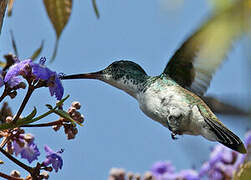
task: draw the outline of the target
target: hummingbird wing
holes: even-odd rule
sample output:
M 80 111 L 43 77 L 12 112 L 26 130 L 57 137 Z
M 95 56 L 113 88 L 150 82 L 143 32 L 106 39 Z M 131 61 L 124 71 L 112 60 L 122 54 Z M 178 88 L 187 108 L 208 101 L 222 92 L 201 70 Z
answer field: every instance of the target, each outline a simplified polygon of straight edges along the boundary
M 217 13 L 208 21 L 194 34 L 183 43 L 181 47 L 177 50 L 165 68 L 163 74 L 170 76 L 174 80 L 181 86 L 190 90 L 198 94 L 199 95 L 203 95 L 206 91 L 210 83 L 213 74 L 221 63 L 225 59 L 228 52 L 231 48 L 233 42 L 242 36 L 247 28 L 247 21 L 251 14 L 251 0 L 242 0 L 235 3 L 221 11 Z
M 240 116 L 244 116 L 244 117 L 249 115 L 249 113 L 243 109 L 240 108 L 230 103 L 226 102 L 220 100 L 215 97 L 209 96 L 201 96 L 201 98 L 208 106 L 214 113 L 216 113 L 224 115 Z M 229 97 L 231 98 L 230 95 Z

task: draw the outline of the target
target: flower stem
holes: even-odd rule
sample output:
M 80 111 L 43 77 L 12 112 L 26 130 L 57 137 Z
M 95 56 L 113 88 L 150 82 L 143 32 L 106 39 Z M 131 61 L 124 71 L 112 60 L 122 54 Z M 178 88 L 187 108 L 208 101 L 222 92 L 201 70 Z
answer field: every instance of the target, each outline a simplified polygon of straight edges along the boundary
M 7 137 L 4 137 L 0 145 L 0 148 L 4 148 L 4 147 L 8 142 L 11 138 L 13 138 L 14 135 L 13 134 Z
M 13 123 L 5 123 L 1 125 L 0 126 L 0 131 L 8 129 L 12 129 L 23 125 L 35 122 L 47 116 L 52 113 L 53 113 L 53 110 L 50 110 L 45 113 L 35 118 L 31 119 L 26 119 L 28 120 L 22 119 L 18 120 L 15 124 Z
M 21 178 L 10 176 L 6 174 L 0 172 L 0 177 L 4 178 L 8 180 L 23 180 L 25 179 Z
M 8 95 L 8 91 L 6 87 L 6 85 L 4 91 L 2 94 L 0 98 L 0 102 Z
M 56 120 L 58 121 L 55 121 L 47 123 L 33 124 L 26 124 L 19 127 L 46 127 L 50 126 L 59 125 L 61 122 L 61 120 Z
M 30 85 L 29 86 L 29 87 L 25 97 L 16 115 L 12 123 L 15 124 L 17 120 L 18 120 L 26 105 L 28 101 L 32 94 L 32 93 L 34 90 L 35 89 L 34 86 Z
M 31 174 L 33 174 L 33 169 L 29 166 L 28 166 L 20 161 L 18 160 L 10 154 L 7 152 L 2 148 L 0 148 L 0 152 L 5 155 L 5 156 L 16 164 L 21 167 L 27 171 Z

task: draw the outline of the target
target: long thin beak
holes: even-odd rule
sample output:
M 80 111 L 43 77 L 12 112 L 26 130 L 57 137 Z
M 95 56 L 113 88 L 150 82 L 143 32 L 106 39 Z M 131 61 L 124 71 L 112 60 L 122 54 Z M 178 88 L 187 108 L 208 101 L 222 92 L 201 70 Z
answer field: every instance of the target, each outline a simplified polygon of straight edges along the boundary
M 98 79 L 102 76 L 103 72 L 101 71 L 97 71 L 99 72 L 88 73 L 82 74 L 66 75 L 64 77 L 64 75 L 59 78 L 63 80 L 66 79 Z

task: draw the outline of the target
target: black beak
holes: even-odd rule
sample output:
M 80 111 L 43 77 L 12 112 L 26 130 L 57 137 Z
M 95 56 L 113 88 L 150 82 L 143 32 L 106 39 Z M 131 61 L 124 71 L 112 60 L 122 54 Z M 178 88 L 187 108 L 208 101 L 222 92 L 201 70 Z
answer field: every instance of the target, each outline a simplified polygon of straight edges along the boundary
M 60 76 L 60 79 L 64 80 L 65 79 L 97 79 L 101 78 L 103 73 L 102 71 L 98 71 L 98 72 L 89 73 L 81 74 L 68 75 L 64 75 Z

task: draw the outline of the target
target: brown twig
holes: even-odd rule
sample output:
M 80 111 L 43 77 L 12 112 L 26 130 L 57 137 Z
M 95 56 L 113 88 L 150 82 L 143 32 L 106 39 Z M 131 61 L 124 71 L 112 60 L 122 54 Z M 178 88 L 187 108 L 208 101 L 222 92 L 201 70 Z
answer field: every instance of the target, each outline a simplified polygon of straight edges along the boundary
M 2 94 L 0 98 L 0 103 L 8 94 L 8 89 L 6 85 L 4 91 Z
M 10 176 L 6 174 L 0 172 L 0 177 L 4 178 L 8 180 L 23 180 L 25 179 L 21 178 Z
M 27 171 L 31 174 L 33 174 L 33 168 L 25 164 L 18 160 L 10 154 L 7 152 L 2 148 L 0 148 L 0 152 L 5 155 L 5 156 L 16 164 L 21 167 Z
M 34 90 L 35 89 L 33 85 L 29 85 L 29 87 L 25 97 L 23 100 L 23 101 L 15 117 L 12 122 L 13 123 L 15 124 L 17 120 L 18 120 L 26 105 L 28 101 L 32 94 L 32 93 Z

